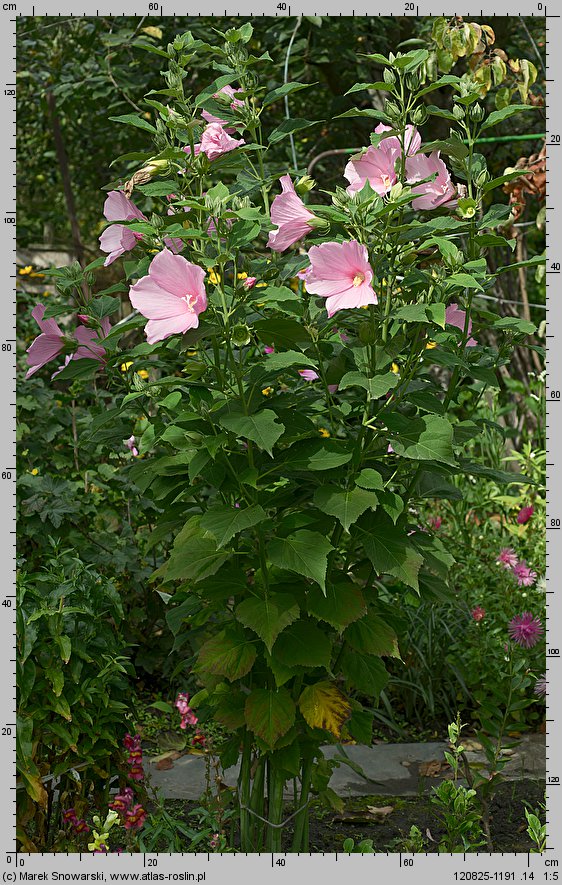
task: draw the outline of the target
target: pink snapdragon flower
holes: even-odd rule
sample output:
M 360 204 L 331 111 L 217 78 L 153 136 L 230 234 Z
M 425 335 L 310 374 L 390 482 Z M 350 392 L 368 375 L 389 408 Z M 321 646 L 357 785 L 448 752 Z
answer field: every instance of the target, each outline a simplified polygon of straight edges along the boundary
M 134 796 L 133 790 L 129 787 L 125 787 L 122 792 L 115 795 L 113 799 L 109 804 L 109 808 L 123 814 L 130 808 L 133 802 Z
M 233 110 L 244 106 L 244 102 L 236 98 L 235 97 L 236 93 L 244 92 L 241 88 L 235 89 L 230 85 L 226 85 L 213 95 L 214 99 L 218 97 L 219 93 L 221 93 L 232 99 L 229 107 Z M 224 127 L 226 132 L 232 133 L 236 130 L 228 127 L 228 121 L 219 118 L 206 110 L 202 110 L 201 114 L 204 120 L 208 123 L 217 123 Z
M 377 303 L 377 297 L 370 284 L 374 275 L 368 260 L 367 248 L 356 241 L 352 240 L 340 243 L 330 242 L 311 247 L 308 254 L 311 262 L 312 270 L 307 279 L 307 289 L 309 293 L 325 297 L 328 316 L 332 317 L 337 310 L 356 308 Z
M 406 173 L 407 181 L 414 193 L 419 195 L 413 201 L 412 205 L 414 209 L 429 210 L 443 206 L 447 208 L 456 206 L 457 200 L 457 189 L 452 182 L 445 163 L 440 159 L 439 151 L 434 151 L 430 155 L 418 154 L 406 158 Z M 428 181 L 423 180 L 436 175 L 435 179 Z M 416 182 L 422 182 L 419 186 Z
M 263 349 L 264 349 L 264 353 L 268 355 L 274 353 L 275 353 L 275 347 L 273 346 L 269 346 L 265 345 Z
M 496 562 L 502 566 L 507 569 L 512 569 L 518 564 L 518 559 L 513 549 L 511 548 L 502 548 L 497 558 Z
M 299 375 L 305 380 L 311 382 L 317 380 L 320 376 L 316 371 L 309 369 L 302 369 L 298 371 Z
M 108 266 L 124 253 L 133 249 L 138 240 L 142 239 L 142 234 L 134 232 L 121 224 L 112 224 L 104 230 L 99 238 L 100 249 L 109 254 L 103 265 Z M 109 193 L 104 204 L 104 214 L 106 219 L 111 222 L 126 221 L 147 221 L 146 217 L 132 201 L 128 199 L 122 191 L 116 190 Z
M 441 527 L 442 523 L 442 519 L 439 515 L 434 517 L 429 517 L 428 524 L 434 531 L 438 531 Z
M 256 277 L 249 276 L 243 280 L 242 284 L 245 289 L 249 290 L 254 287 L 257 281 Z
M 275 197 L 271 206 L 270 216 L 272 223 L 277 226 L 277 230 L 270 231 L 267 246 L 273 250 L 280 253 L 309 233 L 313 225 L 311 223 L 315 217 L 313 213 L 308 210 L 296 192 L 291 177 L 287 174 L 280 178 L 282 193 Z
M 30 367 L 26 374 L 27 379 L 62 352 L 65 346 L 65 335 L 53 318 L 43 319 L 45 311 L 45 306 L 39 302 L 32 311 L 32 316 L 38 324 L 41 331 L 40 335 L 35 339 L 27 350 L 28 360 Z
M 484 618 L 486 613 L 484 609 L 480 606 L 476 606 L 471 612 L 472 619 L 477 622 L 481 622 Z
M 133 307 L 149 320 L 145 328 L 148 343 L 152 344 L 174 335 L 182 334 L 189 329 L 199 327 L 199 314 L 207 309 L 207 301 L 204 283 L 205 271 L 200 267 L 187 261 L 183 256 L 173 254 L 165 247 L 151 262 L 148 275 L 144 276 L 130 289 L 129 296 Z
M 200 151 L 205 154 L 210 161 L 216 159 L 226 153 L 246 143 L 244 139 L 235 139 L 224 129 L 220 123 L 213 122 L 206 127 L 201 137 L 200 147 Z
M 519 645 L 524 648 L 530 649 L 536 645 L 544 631 L 542 624 L 539 618 L 534 616 L 529 612 L 525 612 L 521 615 L 518 615 L 512 618 L 508 626 L 508 632 L 511 639 Z
M 181 717 L 180 728 L 184 731 L 188 725 L 193 726 L 197 724 L 198 720 L 188 703 L 189 699 L 189 693 L 181 692 L 176 696 L 175 705 L 179 712 Z
M 529 567 L 525 560 L 522 560 L 513 567 L 512 572 L 517 581 L 518 586 L 523 587 L 533 586 L 537 578 L 537 573 Z
M 466 312 L 460 308 L 455 302 L 446 308 L 445 315 L 445 320 L 446 324 L 451 325 L 459 329 L 464 333 Z M 466 347 L 470 347 L 477 346 L 478 342 L 474 338 L 470 337 L 472 330 L 472 320 L 469 318 L 468 328 L 467 332 L 469 337 L 466 343 Z
M 132 457 L 137 457 L 139 454 L 138 448 L 136 446 L 136 440 L 134 434 L 129 439 L 125 441 L 125 446 L 130 450 Z
M 534 505 L 529 505 L 522 508 L 518 513 L 516 519 L 517 523 L 521 525 L 525 524 L 530 520 L 534 513 Z
M 215 832 L 209 842 L 209 846 L 213 851 L 220 843 L 220 834 Z

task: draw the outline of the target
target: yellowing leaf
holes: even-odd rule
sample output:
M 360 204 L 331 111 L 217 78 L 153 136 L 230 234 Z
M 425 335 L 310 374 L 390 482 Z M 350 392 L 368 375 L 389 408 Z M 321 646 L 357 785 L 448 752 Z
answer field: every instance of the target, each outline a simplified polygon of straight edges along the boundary
M 163 32 L 160 28 L 152 26 L 147 26 L 142 29 L 143 32 L 157 40 L 161 40 L 163 36 Z
M 336 686 L 326 681 L 306 687 L 300 696 L 298 704 L 302 714 L 309 726 L 313 728 L 321 728 L 330 732 L 336 737 L 340 737 L 342 725 L 349 717 L 351 710 L 348 700 Z

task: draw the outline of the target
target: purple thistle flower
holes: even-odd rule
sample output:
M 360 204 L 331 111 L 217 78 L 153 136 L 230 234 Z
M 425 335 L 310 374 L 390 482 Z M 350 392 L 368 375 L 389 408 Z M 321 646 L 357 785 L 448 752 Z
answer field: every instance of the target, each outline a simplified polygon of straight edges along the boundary
M 535 646 L 544 630 L 541 622 L 539 618 L 534 616 L 529 612 L 524 612 L 523 614 L 514 616 L 508 625 L 508 632 L 511 639 L 517 644 L 524 648 L 530 649 Z
M 497 558 L 496 562 L 502 566 L 507 569 L 512 569 L 518 564 L 518 560 L 516 554 L 512 548 L 502 548 Z

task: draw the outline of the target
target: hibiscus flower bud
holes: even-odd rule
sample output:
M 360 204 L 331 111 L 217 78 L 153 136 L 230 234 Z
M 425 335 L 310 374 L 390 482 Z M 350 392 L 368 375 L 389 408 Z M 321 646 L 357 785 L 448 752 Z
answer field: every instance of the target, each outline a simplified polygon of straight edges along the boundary
M 477 175 L 476 179 L 476 183 L 478 187 L 483 187 L 491 178 L 490 174 L 488 170 L 484 169 Z
M 390 120 L 398 121 L 401 117 L 401 113 L 400 109 L 396 103 L 391 101 L 387 101 L 384 108 L 385 112 Z
M 482 121 L 485 115 L 485 111 L 483 107 L 478 102 L 470 107 L 469 114 L 471 120 L 478 122 Z
M 314 216 L 308 220 L 307 224 L 311 227 L 318 230 L 321 233 L 327 233 L 330 228 L 330 224 L 328 220 Z
M 396 82 L 396 76 L 392 70 L 386 67 L 383 73 L 383 79 L 386 84 L 393 86 Z
M 310 191 L 317 185 L 314 179 L 307 175 L 303 176 L 296 182 L 295 187 L 296 192 L 301 196 L 303 196 Z
M 411 120 L 414 125 L 423 125 L 427 121 L 428 117 L 428 113 L 425 107 L 419 106 L 411 112 Z
M 452 111 L 453 115 L 458 122 L 464 119 L 466 113 L 464 107 L 460 106 L 462 105 L 455 104 Z

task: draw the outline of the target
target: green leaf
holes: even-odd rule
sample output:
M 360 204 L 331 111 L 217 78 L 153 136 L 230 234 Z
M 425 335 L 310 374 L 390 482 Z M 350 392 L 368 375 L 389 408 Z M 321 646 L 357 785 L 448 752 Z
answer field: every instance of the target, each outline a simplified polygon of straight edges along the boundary
M 291 82 L 283 84 L 283 85 L 272 90 L 266 94 L 262 102 L 262 107 L 264 108 L 281 98 L 293 92 L 308 88 L 311 86 L 316 85 L 316 83 L 310 83 Z
M 252 415 L 234 414 L 226 415 L 219 418 L 220 424 L 240 437 L 254 441 L 259 447 L 272 455 L 272 448 L 284 431 L 284 425 L 277 422 L 277 415 L 269 409 L 265 409 Z
M 65 664 L 69 662 L 71 656 L 72 648 L 70 636 L 62 635 L 57 637 L 57 643 L 59 646 L 61 657 Z
M 346 648 L 341 656 L 340 663 L 341 670 L 348 684 L 369 696 L 376 699 L 388 683 L 389 676 L 383 663 L 379 657 L 359 654 Z
M 233 537 L 240 532 L 257 524 L 266 519 L 266 513 L 260 505 L 253 505 L 243 509 L 219 504 L 210 508 L 200 519 L 201 528 L 213 535 L 217 542 L 217 547 L 221 548 Z
M 384 490 L 384 485 L 383 478 L 379 472 L 371 468 L 364 468 L 355 481 L 357 486 L 365 489 L 378 490 Z
M 377 399 L 384 396 L 399 384 L 399 377 L 395 374 L 390 372 L 370 378 L 359 372 L 352 371 L 345 374 L 339 383 L 339 389 L 342 390 L 352 386 L 358 386 L 367 390 L 371 399 Z
M 389 574 L 395 576 L 413 589 L 418 590 L 418 573 L 424 558 L 414 549 L 407 536 L 398 530 L 388 516 L 378 510 L 375 515 L 364 522 L 367 527 L 366 532 L 362 527 L 358 532 L 358 536 L 369 559 L 378 574 Z
M 313 502 L 321 511 L 337 518 L 347 532 L 352 524 L 369 508 L 375 509 L 378 503 L 377 497 L 370 491 L 359 488 L 348 490 L 340 489 L 334 486 L 324 486 L 316 490 Z
M 196 671 L 225 676 L 231 682 L 241 678 L 251 670 L 257 655 L 255 644 L 247 640 L 244 635 L 230 632 L 223 630 L 204 644 L 200 650 L 197 663 L 195 667 Z
M 342 444 L 335 440 L 320 441 L 312 440 L 303 440 L 293 445 L 287 450 L 286 463 L 293 470 L 322 471 L 336 468 L 350 462 L 353 453 L 344 451 Z
M 277 637 L 285 628 L 298 619 L 299 615 L 299 607 L 294 598 L 287 594 L 272 594 L 263 599 L 255 598 L 250 598 L 243 601 L 236 607 L 236 617 L 238 621 L 255 632 L 263 641 L 270 653 Z
M 107 118 L 111 121 L 119 122 L 139 128 L 152 133 L 152 134 L 156 134 L 156 128 L 145 119 L 139 117 L 133 114 L 127 114 L 125 115 L 115 116 Z
M 411 322 L 434 323 L 442 328 L 445 326 L 445 304 L 411 304 L 403 306 L 393 314 L 393 318 L 407 323 Z
M 492 111 L 485 122 L 482 124 L 481 131 L 484 131 L 520 112 L 524 111 L 535 110 L 531 105 L 516 104 L 514 105 L 509 105 L 506 107 L 499 110 Z
M 311 621 L 300 620 L 286 628 L 277 639 L 274 646 L 274 657 L 278 659 L 280 663 L 290 667 L 298 666 L 313 667 L 329 667 L 330 663 L 332 646 L 331 642 L 324 632 Z
M 463 273 L 456 273 L 445 279 L 445 282 L 459 288 L 471 288 L 480 291 L 485 291 L 481 285 L 471 274 Z
M 369 710 L 352 707 L 352 714 L 347 724 L 347 728 L 351 736 L 359 743 L 370 746 L 372 742 L 372 734 L 374 713 Z
M 393 90 L 393 87 L 383 81 L 379 81 L 372 83 L 357 83 L 352 86 L 345 94 L 346 96 L 354 93 L 360 91 L 368 90 L 391 91 Z
M 515 317 L 502 317 L 495 320 L 492 324 L 494 328 L 500 329 L 506 331 L 511 331 L 527 335 L 535 334 L 536 330 L 536 326 L 531 322 Z
M 234 731 L 244 726 L 245 722 L 245 716 L 244 709 L 247 696 L 240 691 L 234 691 L 230 686 L 227 692 L 223 693 L 218 704 L 213 711 L 213 718 L 217 720 L 229 730 Z
M 453 436 L 453 428 L 446 417 L 435 415 L 428 415 L 414 419 L 409 419 L 402 415 L 394 414 L 387 417 L 387 424 L 392 437 L 392 445 L 395 451 L 399 455 L 416 460 L 434 460 L 443 462 L 452 466 L 456 464 L 452 448 Z
M 295 572 L 316 581 L 324 591 L 327 565 L 327 556 L 333 548 L 323 535 L 306 530 L 301 530 L 286 538 L 279 538 L 269 542 L 268 557 L 272 564 L 282 569 Z
M 274 353 L 269 355 L 264 362 L 264 368 L 266 372 L 271 371 L 275 371 L 287 368 L 293 366 L 301 366 L 310 367 L 316 370 L 316 365 L 309 357 L 302 353 L 295 351 L 284 351 L 286 352 Z
M 307 611 L 317 618 L 330 624 L 340 631 L 351 623 L 364 615 L 366 611 L 366 603 L 362 592 L 357 586 L 351 583 L 329 584 L 325 594 L 317 588 L 314 588 L 307 593 Z
M 268 142 L 272 144 L 276 143 L 287 137 L 289 134 L 306 129 L 323 121 L 311 121 L 300 118 L 295 119 L 285 120 L 271 132 L 268 138 Z
M 190 579 L 197 582 L 215 573 L 227 559 L 228 554 L 219 552 L 215 538 L 201 528 L 199 517 L 191 517 L 176 537 L 165 572 L 165 580 L 184 579 Z
M 367 615 L 351 624 L 345 632 L 344 638 L 352 648 L 361 653 L 379 656 L 390 656 L 400 658 L 396 633 L 380 616 L 373 611 L 369 611 Z
M 277 740 L 285 734 L 294 723 L 296 714 L 296 707 L 288 691 L 283 688 L 276 690 L 258 688 L 251 691 L 245 702 L 245 719 L 247 727 L 270 747 L 274 746 Z
M 158 700 L 150 704 L 149 707 L 171 715 L 174 711 L 174 707 L 170 704 L 166 702 Z
M 310 335 L 302 323 L 290 318 L 276 317 L 277 318 L 263 320 L 255 323 L 253 327 L 263 344 L 272 345 L 277 348 L 283 346 L 292 347 L 295 343 L 304 342 L 310 342 Z

